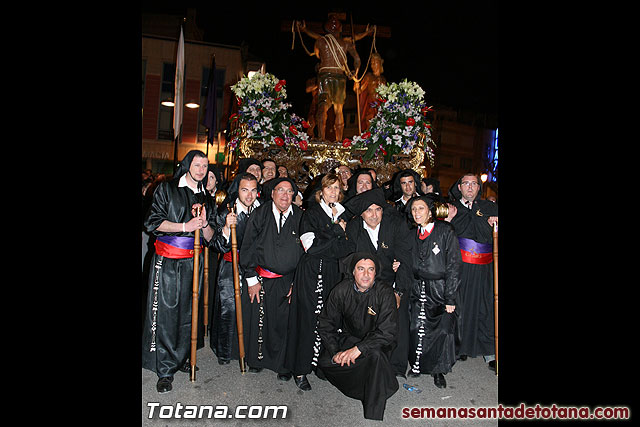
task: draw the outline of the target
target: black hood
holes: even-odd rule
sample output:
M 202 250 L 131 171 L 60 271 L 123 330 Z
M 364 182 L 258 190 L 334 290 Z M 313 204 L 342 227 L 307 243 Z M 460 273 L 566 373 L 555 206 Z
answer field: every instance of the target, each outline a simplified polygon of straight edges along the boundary
M 173 176 L 173 180 L 177 182 L 182 176 L 186 174 L 189 170 L 194 157 L 197 155 L 200 157 L 207 158 L 204 152 L 197 150 L 192 150 L 187 153 L 183 159 L 179 164 L 179 166 L 176 172 Z M 202 181 L 198 182 L 198 189 L 202 189 L 206 188 L 206 184 L 208 176 L 208 172 Z
M 348 210 L 355 215 L 360 215 L 373 204 L 380 206 L 384 209 L 388 205 L 384 196 L 384 192 L 382 188 L 374 188 L 376 189 L 369 190 L 352 197 L 343 203 L 343 206 Z
M 355 252 L 340 260 L 340 271 L 344 273 L 349 277 L 353 277 L 353 271 L 357 262 L 363 259 L 368 259 L 373 260 L 376 268 L 376 273 L 375 280 L 378 280 L 382 271 L 381 264 L 379 258 L 375 254 L 367 252 Z
M 401 178 L 409 176 L 413 176 L 417 195 L 422 195 L 421 182 L 421 178 L 418 173 L 411 169 L 406 169 L 397 173 L 394 178 L 393 183 L 393 190 L 394 198 L 401 197 L 402 195 L 402 191 L 400 183 Z
M 459 201 L 462 197 L 461 193 L 458 187 L 463 177 L 461 177 L 448 189 L 448 199 L 451 201 Z M 482 193 L 482 181 L 479 179 L 477 179 L 479 184 L 479 189 L 477 194 L 474 200 L 480 200 Z
M 262 168 L 262 162 L 256 159 L 252 158 L 242 158 L 238 160 L 238 170 L 237 174 L 242 174 L 240 173 L 246 172 L 248 167 L 254 164 L 259 166 L 261 170 Z
M 356 195 L 356 183 L 359 176 L 363 174 L 367 174 L 371 177 L 372 185 L 372 189 L 379 188 L 376 182 L 371 175 L 368 169 L 357 169 L 353 174 L 347 181 L 348 187 L 345 194 L 345 198 L 349 198 Z
M 214 192 L 213 193 L 215 196 L 215 192 L 219 189 L 223 188 L 223 182 L 221 174 L 216 164 L 209 164 L 208 168 L 208 172 L 209 172 L 213 172 L 215 177 L 216 177 L 216 187 Z M 208 173 L 207 174 L 207 175 L 203 181 L 204 181 L 205 188 L 208 181 Z

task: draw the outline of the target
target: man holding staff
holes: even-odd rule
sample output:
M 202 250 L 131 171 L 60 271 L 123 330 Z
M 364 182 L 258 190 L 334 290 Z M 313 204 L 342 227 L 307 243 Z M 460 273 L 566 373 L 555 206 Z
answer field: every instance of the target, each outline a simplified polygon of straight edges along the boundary
M 230 231 L 227 223 L 236 225 L 236 242 L 242 242 L 246 226 L 252 211 L 261 204 L 257 199 L 257 191 L 258 181 L 252 173 L 246 172 L 239 174 L 234 180 L 237 193 L 229 194 L 231 213 L 226 206 L 221 208 L 217 218 L 217 228 L 221 230 L 214 240 L 215 249 L 224 254 L 220 262 L 219 268 L 214 306 L 214 313 L 210 344 L 221 365 L 228 364 L 232 358 L 236 361 L 239 357 L 238 346 L 238 335 L 236 321 L 236 308 L 231 246 Z M 229 223 L 228 217 L 233 218 Z
M 453 225 L 457 236 L 462 257 L 462 264 L 460 279 L 458 305 L 461 309 L 461 322 L 462 338 L 459 353 L 461 360 L 466 360 L 467 356 L 475 357 L 479 355 L 483 356 L 490 369 L 495 370 L 494 282 L 492 235 L 493 226 L 498 220 L 498 207 L 496 203 L 479 199 L 482 192 L 480 179 L 475 174 L 467 173 L 449 188 L 449 216 L 445 219 Z
M 194 231 L 199 230 L 205 245 L 209 245 L 215 231 L 208 223 L 214 221 L 216 209 L 211 203 L 212 198 L 205 198 L 208 168 L 208 159 L 204 153 L 198 150 L 192 150 L 184 157 L 172 180 L 161 183 L 153 194 L 153 200 L 144 223 L 146 230 L 157 237 L 149 280 L 149 288 L 143 338 L 142 367 L 155 372 L 159 378 L 156 387 L 159 394 L 172 390 L 173 377 L 176 371 L 191 372 L 189 360 L 191 336 L 194 245 Z M 200 261 L 199 284 L 201 290 L 203 275 L 203 263 Z

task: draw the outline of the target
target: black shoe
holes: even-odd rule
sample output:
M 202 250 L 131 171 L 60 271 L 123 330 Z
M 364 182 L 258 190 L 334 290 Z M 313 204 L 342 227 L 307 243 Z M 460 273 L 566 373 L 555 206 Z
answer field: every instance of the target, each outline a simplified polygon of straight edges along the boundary
M 434 379 L 434 384 L 439 388 L 446 388 L 446 381 L 443 374 L 441 373 L 439 374 L 432 374 L 432 375 Z
M 298 376 L 294 376 L 294 380 L 297 387 L 304 391 L 310 391 L 311 389 L 310 383 L 308 381 L 306 375 L 303 375 L 299 377 Z
M 188 358 L 183 365 L 179 368 L 180 371 L 185 373 L 189 373 L 191 372 L 191 368 L 190 361 Z M 199 371 L 199 369 L 196 364 L 195 370 L 198 371 Z
M 396 372 L 395 375 L 397 377 L 403 377 L 401 378 L 405 379 L 408 377 L 404 374 L 406 373 L 398 372 Z
M 221 365 L 229 364 L 230 363 L 230 359 L 220 358 L 218 358 L 218 364 Z
M 467 360 L 467 355 L 459 355 L 458 360 L 465 361 Z
M 496 361 L 494 360 L 488 362 L 489 369 L 493 371 L 494 372 L 496 372 Z
M 173 377 L 171 376 L 169 377 L 163 377 L 159 378 L 156 387 L 158 393 L 164 393 L 168 392 L 172 390 L 172 385 Z
M 257 373 L 261 372 L 263 368 L 260 368 L 250 367 L 248 371 L 251 373 Z
M 420 375 L 419 371 L 418 373 L 414 373 L 413 371 L 409 371 L 408 374 L 408 376 L 412 378 L 416 378 L 420 376 Z
M 281 381 L 288 381 L 291 379 L 292 375 L 291 373 L 287 373 L 281 374 L 280 373 L 277 375 L 277 379 Z

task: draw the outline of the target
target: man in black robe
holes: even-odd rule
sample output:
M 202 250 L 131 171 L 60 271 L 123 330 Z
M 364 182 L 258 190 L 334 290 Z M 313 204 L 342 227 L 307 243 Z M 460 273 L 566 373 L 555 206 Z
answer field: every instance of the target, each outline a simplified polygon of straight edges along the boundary
M 201 229 L 202 244 L 209 244 L 214 234 L 213 228 L 208 224 L 214 222 L 216 210 L 210 199 L 205 197 L 205 192 L 208 169 L 208 160 L 205 154 L 198 150 L 191 150 L 183 159 L 172 181 L 165 181 L 154 191 L 153 200 L 144 223 L 146 230 L 156 236 L 155 251 L 149 276 L 149 285 L 145 323 L 143 333 L 142 366 L 155 372 L 159 378 L 156 386 L 158 393 L 170 392 L 175 371 L 190 372 L 189 359 L 190 350 L 194 239 L 194 230 Z M 200 273 L 199 282 L 201 290 L 203 279 L 203 252 L 200 252 Z M 195 215 L 197 207 L 203 207 L 200 215 Z
M 257 199 L 257 188 L 258 182 L 255 176 L 248 172 L 238 174 L 233 181 L 237 181 L 233 187 L 237 189 L 237 193 L 231 194 L 230 199 L 231 213 L 226 205 L 221 207 L 216 220 L 216 226 L 220 231 L 213 243 L 217 251 L 224 254 L 219 265 L 213 310 L 213 320 L 211 329 L 210 346 L 217 357 L 219 365 L 228 364 L 231 359 L 239 360 L 236 316 L 235 293 L 231 246 L 230 231 L 225 225 L 227 215 L 236 215 L 236 241 L 239 246 L 242 241 L 247 222 L 252 211 L 261 204 Z
M 349 209 L 357 215 L 347 223 L 346 234 L 354 252 L 368 252 L 377 255 L 381 265 L 379 272 L 380 278 L 387 283 L 392 284 L 397 299 L 398 313 L 398 330 L 397 345 L 391 357 L 391 361 L 397 376 L 405 378 L 408 364 L 409 334 L 408 291 L 411 281 L 409 257 L 410 251 L 408 235 L 409 229 L 406 221 L 385 201 L 383 189 L 377 188 L 359 194 L 345 203 L 345 208 Z M 393 268 L 394 261 L 400 262 L 400 266 L 396 273 Z
M 481 354 L 491 369 L 495 369 L 493 262 L 493 241 L 492 228 L 498 219 L 498 204 L 480 198 L 481 192 L 481 182 L 475 174 L 464 174 L 449 190 L 449 216 L 445 219 L 453 225 L 458 239 L 463 262 L 460 277 L 458 304 L 461 308 L 462 340 L 459 352 L 461 360 L 465 360 L 467 356 L 475 357 Z
M 249 372 L 258 372 L 264 368 L 270 369 L 278 374 L 278 379 L 287 381 L 291 378 L 291 374 L 284 366 L 289 308 L 289 299 L 294 276 L 298 262 L 304 251 L 300 242 L 299 230 L 302 210 L 291 202 L 297 191 L 297 185 L 289 178 L 278 177 L 266 182 L 263 191 L 271 192 L 271 199 L 254 210 L 248 221 L 240 250 L 240 267 L 247 286 L 243 288 L 242 300 L 244 333 L 246 338 L 246 362 L 250 367 Z
M 376 273 L 380 271 L 380 264 L 377 257 L 371 253 L 359 252 L 351 255 L 350 273 L 354 276 L 343 280 L 332 290 L 318 318 L 318 329 L 324 348 L 320 356 L 318 364 L 329 381 L 347 396 L 362 401 L 364 418 L 382 421 L 387 399 L 397 391 L 398 385 L 389 357 L 395 345 L 395 337 L 398 332 L 396 301 L 392 286 L 376 278 Z

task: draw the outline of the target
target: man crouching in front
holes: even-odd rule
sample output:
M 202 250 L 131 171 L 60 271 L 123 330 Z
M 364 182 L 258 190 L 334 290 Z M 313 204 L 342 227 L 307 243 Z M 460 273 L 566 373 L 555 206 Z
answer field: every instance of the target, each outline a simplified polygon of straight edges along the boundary
M 387 399 L 399 389 L 394 369 L 389 360 L 392 351 L 396 344 L 395 339 L 398 330 L 396 300 L 391 284 L 375 280 L 381 264 L 375 254 L 358 252 L 352 255 L 350 267 L 353 277 L 348 277 L 337 284 L 332 291 L 319 316 L 317 329 L 322 341 L 324 349 L 320 356 L 318 364 L 328 380 L 345 395 L 362 401 L 365 419 L 382 420 Z

